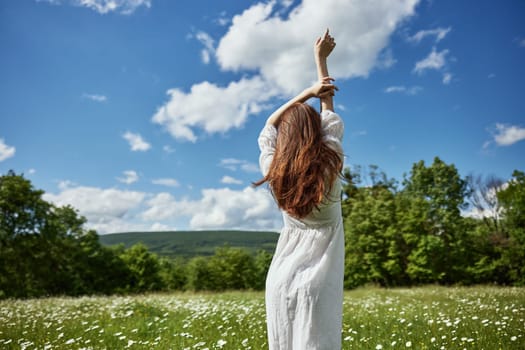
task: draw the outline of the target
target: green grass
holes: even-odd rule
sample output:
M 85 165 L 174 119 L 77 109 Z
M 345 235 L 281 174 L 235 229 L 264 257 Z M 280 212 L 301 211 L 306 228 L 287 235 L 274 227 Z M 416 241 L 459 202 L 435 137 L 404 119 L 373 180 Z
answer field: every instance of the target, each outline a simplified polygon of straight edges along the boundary
M 139 232 L 121 233 L 102 235 L 99 236 L 102 244 L 107 245 L 111 245 L 124 244 L 125 248 L 137 243 L 142 242 L 148 247 L 150 251 L 162 256 L 190 258 L 194 256 L 205 256 L 214 255 L 216 247 L 221 247 L 226 244 L 232 247 L 243 248 L 254 254 L 257 250 L 263 249 L 270 253 L 274 252 L 279 234 L 275 232 L 251 231 L 168 231 L 164 232 Z
M 203 294 L 181 293 L 128 296 L 35 299 L 31 300 L 0 300 L 0 349 L 189 349 L 249 349 L 258 350 L 267 348 L 263 292 L 232 292 Z M 525 289 L 488 287 L 450 288 L 429 286 L 423 288 L 401 289 L 386 289 L 366 288 L 344 293 L 343 349 L 525 349 Z

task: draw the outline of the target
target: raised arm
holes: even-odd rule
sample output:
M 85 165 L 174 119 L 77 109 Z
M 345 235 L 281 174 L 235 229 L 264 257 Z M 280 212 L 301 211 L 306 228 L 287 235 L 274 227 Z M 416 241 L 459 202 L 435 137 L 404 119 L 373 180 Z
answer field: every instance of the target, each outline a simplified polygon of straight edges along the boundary
M 278 121 L 281 115 L 290 107 L 296 103 L 304 103 L 309 99 L 313 97 L 318 97 L 322 101 L 329 96 L 331 101 L 331 96 L 333 96 L 335 90 L 338 88 L 330 82 L 334 79 L 327 76 L 322 79 L 304 90 L 296 96 L 291 99 L 274 111 L 267 120 L 266 124 L 271 124 L 275 125 Z
M 280 117 L 284 112 L 287 109 L 295 103 L 303 103 L 305 102 L 313 96 L 310 90 L 310 88 L 308 88 L 304 90 L 299 94 L 282 105 L 270 115 L 270 116 L 267 120 L 266 124 L 273 124 L 275 125 L 278 121 Z
M 329 77 L 327 62 L 327 58 L 335 47 L 336 45 L 333 37 L 329 35 L 329 30 L 327 29 L 323 36 L 318 38 L 315 43 L 314 48 L 314 54 L 317 70 L 318 80 L 322 81 Z M 329 110 L 334 111 L 333 102 L 333 94 L 328 94 L 328 95 L 321 97 L 321 111 L 325 110 Z

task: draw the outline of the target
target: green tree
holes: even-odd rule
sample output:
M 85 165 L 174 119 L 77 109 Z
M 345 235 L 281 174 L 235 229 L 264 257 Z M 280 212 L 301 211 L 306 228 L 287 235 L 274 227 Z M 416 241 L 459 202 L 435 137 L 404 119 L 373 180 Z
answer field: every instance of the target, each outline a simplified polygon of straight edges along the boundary
M 76 295 L 88 293 L 111 293 L 121 290 L 120 284 L 127 278 L 127 269 L 114 250 L 101 246 L 97 233 L 83 228 L 86 221 L 75 209 L 69 206 L 57 207 L 43 199 L 43 191 L 35 189 L 30 181 L 10 170 L 6 175 L 0 176 L 0 297 L 26 297 L 62 294 Z
M 130 276 L 128 281 L 127 290 L 131 292 L 142 292 L 159 290 L 163 288 L 162 281 L 160 274 L 160 266 L 159 259 L 157 255 L 149 251 L 147 247 L 142 243 L 137 243 L 124 251 L 120 256 L 123 261 L 129 270 Z
M 253 257 L 244 249 L 225 246 L 217 248 L 214 255 L 209 258 L 208 265 L 208 269 L 211 275 L 212 290 L 228 290 L 251 289 L 255 284 L 256 271 L 255 269 Z
M 507 275 L 510 282 L 520 285 L 525 285 L 525 185 L 525 173 L 521 171 L 516 170 L 512 173 L 513 177 L 507 184 L 506 188 L 499 191 L 497 195 L 502 207 L 504 222 L 508 235 L 505 244 L 505 249 L 502 253 L 502 262 L 508 269 Z
M 124 250 L 123 246 L 111 247 L 102 246 L 99 240 L 99 236 L 94 230 L 89 230 L 86 234 L 78 238 L 76 243 L 78 249 L 73 249 L 76 253 L 72 260 L 71 266 L 78 276 L 77 280 L 79 285 L 77 294 L 90 294 L 99 293 L 108 294 L 125 292 L 125 287 L 131 275 L 128 267 L 120 256 Z
M 254 259 L 254 263 L 255 273 L 253 289 L 257 290 L 265 290 L 265 284 L 267 275 L 273 256 L 273 255 L 264 250 L 259 250 L 256 255 Z
M 353 287 L 367 283 L 375 283 L 386 286 L 392 284 L 392 278 L 388 275 L 398 263 L 390 263 L 389 248 L 393 234 L 395 234 L 395 210 L 393 193 L 382 187 L 360 188 L 352 199 L 354 203 L 349 214 L 345 219 L 346 247 L 346 266 L 345 270 L 347 287 Z
M 0 176 L 0 296 L 8 296 L 19 297 L 43 294 L 41 283 L 43 281 L 34 277 L 34 260 L 43 260 L 40 255 L 34 255 L 39 242 L 32 235 L 39 233 L 41 228 L 47 226 L 47 219 L 53 207 L 42 199 L 43 191 L 35 190 L 30 182 L 23 177 L 9 171 L 6 175 Z
M 351 288 L 368 283 L 373 283 L 385 286 L 396 285 L 402 283 L 404 271 L 401 267 L 401 257 L 398 251 L 399 240 L 396 230 L 396 209 L 395 205 L 396 183 L 393 179 L 388 179 L 385 173 L 380 171 L 377 166 L 369 166 L 366 175 L 359 166 L 353 172 L 349 169 L 345 169 L 344 176 L 347 181 L 343 189 L 344 197 L 343 206 L 345 233 L 345 248 L 346 252 L 345 267 L 345 288 Z M 365 186 L 357 187 L 364 182 Z
M 43 191 L 34 189 L 30 181 L 10 170 L 6 175 L 0 177 L 0 295 L 17 297 L 36 296 L 47 294 L 70 293 L 73 288 L 75 278 L 71 264 L 75 249 L 75 240 L 82 236 L 85 232 L 81 226 L 86 222 L 70 207 L 57 207 L 43 200 Z
M 169 290 L 183 290 L 187 284 L 187 274 L 186 263 L 183 258 L 164 258 L 166 257 L 160 259 L 160 275 L 164 286 Z
M 19 235 L 40 233 L 47 225 L 47 220 L 53 208 L 51 204 L 42 199 L 44 191 L 34 189 L 30 181 L 10 170 L 7 175 L 0 176 L 0 239 L 4 242 Z
M 211 274 L 209 269 L 208 258 L 201 256 L 197 256 L 190 259 L 186 267 L 187 273 L 187 281 L 185 289 L 196 291 L 207 290 L 213 290 L 214 286 L 212 285 Z
M 410 253 L 407 259 L 407 272 L 412 280 L 417 283 L 441 282 L 446 283 L 453 283 L 463 280 L 467 275 L 467 268 L 471 260 L 468 245 L 469 239 L 461 212 L 467 206 L 466 199 L 469 194 L 467 183 L 459 174 L 456 168 L 453 164 L 448 165 L 436 156 L 431 166 L 427 167 L 423 161 L 414 164 L 409 177 L 405 179 L 402 194 L 404 200 L 400 220 L 404 238 L 410 248 Z
M 470 190 L 469 202 L 471 206 L 472 217 L 464 220 L 471 227 L 468 231 L 471 239 L 470 251 L 473 257 L 473 262 L 467 269 L 471 277 L 472 283 L 494 283 L 505 284 L 509 283 L 507 273 L 507 267 L 505 262 L 501 259 L 502 255 L 506 249 L 509 235 L 503 223 L 502 208 L 497 195 L 504 185 L 504 181 L 494 176 L 485 176 L 471 174 L 467 179 Z

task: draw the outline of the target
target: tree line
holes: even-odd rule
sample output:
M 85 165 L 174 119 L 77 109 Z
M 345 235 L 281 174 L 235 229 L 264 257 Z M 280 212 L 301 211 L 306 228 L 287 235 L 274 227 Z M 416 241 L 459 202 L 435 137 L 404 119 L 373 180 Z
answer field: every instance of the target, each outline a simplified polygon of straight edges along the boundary
M 447 164 L 437 157 L 429 167 L 422 161 L 414 164 L 410 172 L 400 184 L 394 179 L 390 179 L 374 165 L 366 171 L 346 169 L 344 175 L 347 181 L 344 190 L 343 212 L 345 228 L 346 248 L 345 287 L 351 288 L 370 283 L 386 286 L 402 286 L 432 283 L 447 284 L 468 284 L 494 283 L 504 285 L 525 285 L 525 187 L 525 173 L 515 170 L 510 180 L 505 182 L 492 176 L 485 177 L 472 175 L 462 178 L 453 164 Z M 473 211 L 483 215 L 476 217 L 463 214 Z
M 35 189 L 28 179 L 10 170 L 6 175 L 0 176 L 0 298 L 13 297 L 17 298 L 59 295 L 107 294 L 120 293 L 138 293 L 150 291 L 185 290 L 224 290 L 241 289 L 262 290 L 272 255 L 262 249 L 254 255 L 243 249 L 225 246 L 217 248 L 215 254 L 210 257 L 197 256 L 188 260 L 161 257 L 149 251 L 145 244 L 139 243 L 126 249 L 121 245 L 110 247 L 102 245 L 96 232 L 85 228 L 86 219 L 70 206 L 56 206 L 42 199 L 44 191 Z
M 508 182 L 492 177 L 473 176 L 461 177 L 454 165 L 436 158 L 429 167 L 422 161 L 414 164 L 410 172 L 401 182 L 390 178 L 376 166 L 347 168 L 343 174 L 344 180 L 342 206 L 345 230 L 345 288 L 353 288 L 367 284 L 386 286 L 405 286 L 431 283 L 454 284 L 496 283 L 503 285 L 525 285 L 525 173 L 516 170 Z M 44 192 L 37 189 L 22 175 L 10 171 L 0 177 L 0 298 L 13 297 L 17 298 L 56 295 L 108 294 L 176 290 L 222 290 L 241 289 L 262 290 L 272 255 L 262 250 L 254 255 L 245 250 L 226 246 L 218 248 L 211 257 L 198 256 L 190 259 L 159 257 L 140 243 L 126 249 L 123 245 L 111 247 L 101 245 L 97 232 L 85 228 L 86 219 L 70 206 L 57 206 L 42 199 Z M 484 214 L 477 217 L 463 215 L 466 210 L 475 210 Z

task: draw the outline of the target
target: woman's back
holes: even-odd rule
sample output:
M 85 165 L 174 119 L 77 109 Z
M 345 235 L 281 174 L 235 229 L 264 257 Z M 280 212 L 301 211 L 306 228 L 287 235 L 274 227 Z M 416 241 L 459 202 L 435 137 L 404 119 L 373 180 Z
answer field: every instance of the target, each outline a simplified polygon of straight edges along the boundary
M 332 185 L 330 191 L 319 207 L 312 210 L 306 217 L 298 219 L 284 212 L 283 213 L 284 227 L 293 227 L 304 228 L 308 227 L 313 228 L 321 226 L 332 226 L 337 224 L 341 218 L 341 205 L 340 200 L 342 187 L 340 179 L 338 177 Z
M 331 111 L 325 110 L 320 114 L 312 107 L 304 103 L 295 103 L 283 112 L 279 120 L 274 124 L 267 124 L 259 136 L 259 142 L 261 149 L 261 156 L 260 160 L 264 178 L 256 183 L 256 185 L 268 182 L 279 208 L 296 218 L 305 218 L 318 209 L 332 189 L 341 171 L 343 160 L 341 142 L 344 126 L 339 116 Z

